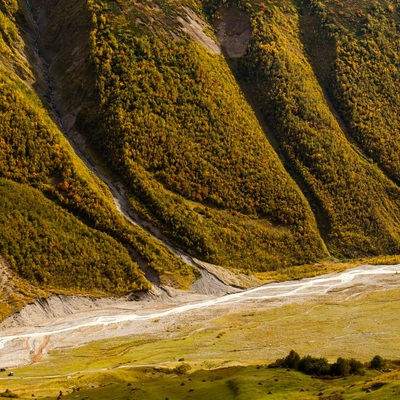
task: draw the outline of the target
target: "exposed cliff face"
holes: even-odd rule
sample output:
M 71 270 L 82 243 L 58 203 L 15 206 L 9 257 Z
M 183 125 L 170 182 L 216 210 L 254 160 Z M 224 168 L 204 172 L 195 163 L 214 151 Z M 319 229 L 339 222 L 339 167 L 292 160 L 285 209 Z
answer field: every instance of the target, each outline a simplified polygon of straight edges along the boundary
M 187 7 L 183 7 L 187 15 L 183 17 L 178 16 L 177 21 L 181 23 L 183 32 L 187 34 L 195 41 L 213 53 L 217 55 L 221 53 L 220 45 L 210 35 L 210 27 L 208 23 L 201 19 L 199 17 L 193 10 Z
M 246 54 L 249 43 L 252 37 L 252 30 L 250 18 L 250 15 L 238 9 L 237 6 L 234 5 L 228 8 L 223 8 L 218 18 L 215 23 L 216 34 L 223 50 L 229 58 L 241 58 Z

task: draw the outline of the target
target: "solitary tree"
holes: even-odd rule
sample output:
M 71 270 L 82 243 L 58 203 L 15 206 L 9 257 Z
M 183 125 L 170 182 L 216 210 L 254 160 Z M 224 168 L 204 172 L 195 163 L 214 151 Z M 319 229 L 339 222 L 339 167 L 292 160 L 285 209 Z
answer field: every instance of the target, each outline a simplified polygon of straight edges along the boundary
M 370 363 L 370 367 L 377 370 L 381 369 L 384 367 L 385 363 L 384 359 L 379 355 L 375 355 L 377 356 L 374 356 Z

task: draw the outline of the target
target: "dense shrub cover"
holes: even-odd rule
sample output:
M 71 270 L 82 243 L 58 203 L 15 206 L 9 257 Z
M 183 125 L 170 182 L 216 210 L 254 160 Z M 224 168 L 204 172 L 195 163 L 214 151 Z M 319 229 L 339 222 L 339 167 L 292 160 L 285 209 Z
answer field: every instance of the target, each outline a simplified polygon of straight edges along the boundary
M 0 178 L 5 179 L 1 219 L 10 215 L 29 232 L 37 231 L 52 212 L 60 216 L 59 234 L 75 220 L 80 232 L 64 244 L 67 250 L 82 234 L 95 255 L 100 250 L 95 243 L 104 242 L 104 248 L 115 247 L 114 256 L 125 260 L 111 272 L 111 257 L 96 256 L 98 264 L 83 256 L 86 276 L 72 251 L 52 249 L 46 236 L 24 236 L 25 244 L 18 247 L 18 237 L 5 227 L 2 254 L 14 269 L 38 285 L 63 287 L 66 260 L 70 258 L 83 282 L 81 289 L 117 291 L 149 287 L 135 263 L 126 259 L 128 253 L 139 265 L 156 269 L 162 283 L 187 288 L 199 275 L 163 245 L 119 214 L 107 189 L 78 158 L 52 119 L 48 101 L 89 140 L 93 150 L 125 184 L 132 208 L 140 217 L 161 229 L 175 244 L 208 261 L 250 272 L 272 270 L 318 261 L 329 256 L 350 257 L 400 253 L 399 69 L 399 10 L 395 3 L 385 0 L 361 2 L 328 0 L 281 1 L 185 0 L 176 1 L 72 0 L 68 2 L 33 0 L 26 5 L 13 0 L 1 0 L 0 5 Z M 180 20 L 189 20 L 188 8 L 204 20 L 206 34 L 215 39 L 210 22 L 219 19 L 221 7 L 234 5 L 251 15 L 252 39 L 245 57 L 229 64 L 223 55 L 214 54 L 184 34 Z M 35 197 L 43 209 L 30 220 L 26 204 Z M 21 211 L 12 202 L 12 185 L 21 197 Z M 47 59 L 40 65 L 34 44 Z M 29 9 L 42 15 L 34 21 L 29 18 Z M 247 89 L 245 98 L 238 83 Z
M 400 79 L 400 40 L 399 27 L 400 17 L 398 8 L 392 2 L 384 1 L 355 5 L 350 2 L 343 2 L 342 7 L 328 10 L 331 5 L 329 1 L 322 4 L 311 0 L 311 10 L 318 17 L 321 30 L 335 39 L 336 47 L 336 59 L 334 71 L 329 87 L 331 95 L 342 114 L 350 133 L 365 154 L 376 162 L 385 173 L 398 184 L 400 180 L 400 161 L 399 157 L 400 141 L 400 117 L 398 111 L 400 107 L 400 95 L 397 89 Z
M 124 293 L 137 290 L 146 286 L 144 278 L 124 247 L 116 241 L 101 232 L 89 228 L 75 217 L 43 196 L 39 191 L 28 186 L 1 179 L 0 184 L 0 196 L 2 200 L 0 204 L 0 252 L 9 262 L 12 268 L 16 270 L 20 276 L 44 288 L 56 288 L 82 290 L 91 292 L 100 291 L 107 293 Z
M 212 262 L 253 270 L 266 270 L 315 260 L 326 255 L 309 206 L 273 151 L 234 79 L 223 57 L 215 55 L 183 37 L 174 41 L 169 35 L 155 34 L 141 24 L 133 26 L 131 32 L 121 28 L 133 22 L 125 17 L 135 14 L 136 20 L 144 18 L 139 5 L 125 4 L 118 10 L 107 2 L 91 1 L 94 25 L 92 35 L 92 59 L 97 77 L 98 100 L 102 108 L 94 117 L 93 108 L 80 115 L 80 129 L 90 134 L 92 142 L 104 149 L 108 158 L 130 186 L 139 211 L 155 221 L 181 244 Z M 175 12 L 183 12 L 177 4 Z
M 358 360 L 339 357 L 335 363 L 329 363 L 327 359 L 325 358 L 308 355 L 301 357 L 298 353 L 293 350 L 291 350 L 289 354 L 283 359 L 278 359 L 273 363 L 268 365 L 268 368 L 272 368 L 281 367 L 294 369 L 309 375 L 319 376 L 326 377 L 324 376 L 342 377 L 350 375 L 364 375 L 365 371 L 364 364 Z
M 243 63 L 242 74 L 254 85 L 259 96 L 258 101 L 276 139 L 280 144 L 282 152 L 295 170 L 304 180 L 309 191 L 311 201 L 321 207 L 324 218 L 328 221 L 325 235 L 328 248 L 334 254 L 355 257 L 363 255 L 398 253 L 400 249 L 399 224 L 400 188 L 384 175 L 377 166 L 357 151 L 349 141 L 329 108 L 303 46 L 299 11 L 292 2 L 285 2 L 285 5 L 255 10 L 253 22 L 253 40 L 247 56 Z M 365 81 L 363 88 L 366 92 L 371 85 Z M 378 127 L 374 133 L 377 138 L 381 131 Z M 375 104 L 375 110 L 378 115 L 379 105 Z M 380 74 L 376 71 L 376 80 L 380 79 Z M 375 99 L 372 92 L 369 99 Z M 392 130 L 393 138 L 397 134 Z M 387 92 L 381 92 L 383 97 Z

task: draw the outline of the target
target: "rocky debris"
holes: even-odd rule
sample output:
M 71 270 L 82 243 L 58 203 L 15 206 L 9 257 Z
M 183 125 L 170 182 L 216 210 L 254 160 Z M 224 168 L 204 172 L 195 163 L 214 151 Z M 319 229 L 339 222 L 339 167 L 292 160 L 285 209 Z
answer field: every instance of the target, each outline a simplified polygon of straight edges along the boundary
M 241 272 L 236 273 L 220 266 L 212 264 L 193 258 L 193 262 L 195 263 L 197 267 L 204 271 L 204 270 L 215 277 L 222 282 L 227 286 L 226 291 L 231 292 L 232 288 L 248 288 L 256 286 L 260 286 L 263 282 L 259 280 L 259 279 L 252 275 L 247 275 Z M 227 289 L 230 287 L 230 290 Z
M 221 50 L 219 46 L 213 38 L 206 34 L 206 29 L 210 28 L 208 24 L 201 19 L 199 17 L 194 11 L 187 7 L 184 8 L 187 14 L 187 20 L 181 17 L 177 17 L 182 26 L 182 30 L 190 36 L 194 40 L 215 54 L 221 54 Z

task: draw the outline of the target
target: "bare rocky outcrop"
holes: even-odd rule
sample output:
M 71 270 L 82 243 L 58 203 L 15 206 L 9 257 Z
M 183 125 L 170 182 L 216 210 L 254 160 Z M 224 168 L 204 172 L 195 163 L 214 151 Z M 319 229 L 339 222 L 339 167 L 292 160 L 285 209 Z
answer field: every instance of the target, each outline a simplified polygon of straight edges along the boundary
M 262 282 L 254 276 L 241 273 L 235 273 L 225 268 L 220 267 L 194 258 L 194 262 L 196 263 L 197 267 L 201 269 L 203 277 L 201 278 L 192 285 L 191 289 L 196 292 L 203 293 L 215 293 L 215 291 L 209 292 L 200 291 L 201 279 L 204 278 L 205 273 L 206 273 L 223 284 L 221 292 L 225 291 L 227 293 L 233 292 L 235 288 L 248 288 L 256 286 L 260 286 Z M 207 284 L 211 286 L 209 281 Z
M 211 28 L 208 24 L 201 19 L 199 17 L 194 11 L 187 7 L 183 7 L 187 14 L 187 18 L 178 17 L 178 21 L 182 24 L 182 30 L 189 35 L 192 39 L 206 48 L 215 54 L 221 54 L 221 50 L 219 46 L 213 38 L 206 33 L 206 30 Z
M 241 58 L 246 54 L 248 45 L 252 37 L 252 32 L 251 28 L 250 15 L 238 9 L 234 4 L 233 6 L 221 10 L 220 18 L 216 21 L 215 26 L 217 37 L 221 45 L 223 52 L 230 58 Z
M 230 58 L 238 58 L 243 57 L 246 53 L 249 42 L 252 36 L 250 15 L 240 10 L 234 5 L 228 8 L 223 8 L 215 24 L 216 38 L 218 43 L 207 30 L 211 30 L 211 26 L 202 20 L 194 11 L 187 7 L 183 7 L 186 13 L 186 18 L 178 17 L 178 21 L 181 23 L 183 31 L 189 35 L 192 39 L 206 48 L 214 54 L 221 54 L 221 47 L 223 53 Z

